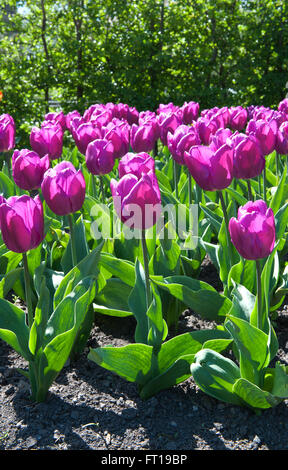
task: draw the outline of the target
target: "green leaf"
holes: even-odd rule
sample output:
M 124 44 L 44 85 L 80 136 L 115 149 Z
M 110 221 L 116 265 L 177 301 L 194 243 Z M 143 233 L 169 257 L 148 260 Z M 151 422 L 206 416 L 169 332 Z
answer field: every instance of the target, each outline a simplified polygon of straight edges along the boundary
M 235 383 L 233 387 L 233 393 L 239 397 L 243 402 L 250 406 L 254 408 L 266 409 L 277 405 L 282 401 L 268 392 L 263 390 L 253 383 L 244 378 L 239 378 Z
M 4 299 L 0 299 L 0 337 L 13 348 L 16 352 L 20 354 L 27 360 L 31 360 L 31 354 L 28 347 L 29 337 L 29 329 L 26 323 L 25 312 L 8 301 Z
M 74 230 L 76 250 L 77 260 L 77 264 L 87 256 L 89 252 L 85 230 L 85 226 L 83 220 L 83 216 L 82 214 L 74 224 Z M 66 248 L 61 261 L 62 267 L 65 274 L 69 272 L 73 267 L 72 258 L 71 243 L 71 239 L 70 237 Z
M 217 292 L 210 284 L 190 278 L 186 276 L 171 276 L 164 279 L 163 281 L 155 280 L 154 281 L 158 286 L 167 291 L 181 301 L 188 307 L 206 319 L 223 321 L 224 317 L 230 310 L 232 306 L 232 302 L 225 296 Z
M 148 323 L 147 310 L 146 299 L 145 276 L 144 270 L 138 259 L 136 260 L 135 267 L 135 273 L 136 279 L 134 287 L 128 299 L 128 303 L 129 307 L 136 319 L 137 323 L 135 331 L 135 342 L 147 344 L 149 330 Z
M 93 302 L 94 310 L 102 314 L 120 317 L 124 317 L 133 315 L 133 314 L 129 307 L 128 303 L 128 299 L 131 293 L 132 289 L 131 287 L 120 279 L 116 278 L 112 278 L 107 280 L 105 287 L 97 294 Z
M 275 215 L 280 208 L 281 207 L 284 196 L 285 183 L 286 181 L 287 168 L 285 165 L 280 181 L 274 194 L 272 198 L 269 206 L 273 211 Z
M 118 258 L 112 254 L 101 252 L 99 262 L 99 267 L 105 268 L 111 275 L 115 276 L 120 279 L 128 285 L 133 287 L 135 283 L 135 264 L 130 261 L 125 260 Z

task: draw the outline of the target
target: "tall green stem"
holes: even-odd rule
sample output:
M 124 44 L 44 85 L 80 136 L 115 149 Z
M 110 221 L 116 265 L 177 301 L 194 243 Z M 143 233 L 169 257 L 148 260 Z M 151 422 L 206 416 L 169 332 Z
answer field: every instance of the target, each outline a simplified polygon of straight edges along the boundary
M 261 267 L 260 260 L 255 260 L 256 264 L 257 282 L 257 327 L 258 329 L 262 329 L 262 294 L 261 275 Z
M 24 253 L 22 255 L 23 260 L 25 288 L 26 302 L 28 314 L 28 325 L 30 329 L 31 329 L 33 322 L 34 315 L 33 314 L 33 310 L 31 293 L 30 272 L 29 274 L 27 255 L 28 254 Z
M 222 191 L 219 191 L 219 196 L 221 203 L 223 213 L 225 224 L 225 228 L 227 244 L 228 249 L 229 263 L 229 270 L 231 269 L 232 265 L 232 250 L 229 232 L 229 220 L 226 208 L 225 202 Z
M 177 200 L 178 198 L 178 183 L 177 172 L 178 174 L 177 169 L 177 163 L 174 159 L 173 161 L 173 165 L 174 177 L 175 196 Z
M 141 239 L 143 256 L 144 263 L 145 283 L 146 299 L 147 311 L 152 301 L 151 294 L 150 284 L 149 275 L 149 259 L 146 241 L 145 234 L 145 229 L 142 230 L 142 235 Z
M 103 203 L 105 203 L 105 197 L 104 188 L 103 179 L 103 175 L 99 175 L 100 191 L 100 198 Z
M 75 237 L 74 224 L 72 214 L 69 214 L 68 217 L 70 230 L 71 248 L 72 256 L 72 260 L 73 266 L 76 266 L 77 264 L 77 259 L 76 242 Z
M 263 174 L 263 198 L 264 202 L 267 202 L 266 193 L 266 167 L 264 167 Z
M 249 200 L 252 201 L 253 201 L 253 197 L 252 193 L 251 182 L 248 178 L 247 180 L 248 196 Z

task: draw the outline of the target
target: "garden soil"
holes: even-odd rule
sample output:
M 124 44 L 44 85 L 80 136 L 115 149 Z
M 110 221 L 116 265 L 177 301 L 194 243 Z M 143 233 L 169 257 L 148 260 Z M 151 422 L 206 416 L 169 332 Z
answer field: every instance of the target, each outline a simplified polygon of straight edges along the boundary
M 87 359 L 89 348 L 108 345 L 120 346 L 133 342 L 135 327 L 134 318 L 113 318 L 96 314 L 95 321 L 87 346 L 75 363 L 67 363 L 50 389 L 45 403 L 34 404 L 29 399 L 29 384 L 27 379 L 17 371 L 18 367 L 26 367 L 25 361 L 0 339 L 0 451 L 54 450 L 125 451 L 146 451 L 183 453 L 197 450 L 244 451 L 288 451 L 288 399 L 275 407 L 256 413 L 249 409 L 230 405 L 216 400 L 203 393 L 195 384 L 192 378 L 145 401 L 140 399 L 137 386 L 109 372 Z M 278 360 L 288 365 L 288 305 L 284 303 L 274 323 L 279 342 Z M 205 321 L 187 309 L 180 317 L 177 334 L 197 329 L 214 328 L 213 323 Z M 203 263 L 200 277 L 221 290 L 221 286 L 211 262 Z

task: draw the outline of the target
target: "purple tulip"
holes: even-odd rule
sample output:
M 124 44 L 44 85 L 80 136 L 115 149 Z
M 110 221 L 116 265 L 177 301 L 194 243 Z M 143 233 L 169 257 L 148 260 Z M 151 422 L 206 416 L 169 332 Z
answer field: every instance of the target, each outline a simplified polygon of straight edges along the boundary
M 18 253 L 24 253 L 37 247 L 44 240 L 44 220 L 42 203 L 38 194 L 34 199 L 27 195 L 23 195 L 19 197 L 14 196 L 7 199 L 1 198 L 0 211 L 0 224 L 3 240 L 9 250 Z
M 216 134 L 211 134 L 209 140 L 209 147 L 213 149 L 215 151 L 219 149 L 223 145 L 227 143 L 229 144 L 231 139 L 234 135 L 231 129 L 227 128 L 220 128 L 214 133 Z
M 238 179 L 247 179 L 255 177 L 260 175 L 264 169 L 265 165 L 265 159 L 262 152 L 258 141 L 255 137 L 251 135 L 241 134 L 236 134 L 231 140 L 232 144 L 234 147 L 234 177 Z
M 207 145 L 209 145 L 210 138 L 218 129 L 218 125 L 216 121 L 207 117 L 199 117 L 195 124 L 196 130 L 200 138 L 202 144 Z
M 8 114 L 2 114 L 0 117 L 0 152 L 6 152 L 13 149 L 15 146 L 15 123 L 13 117 Z
M 107 126 L 103 127 L 102 132 L 102 138 L 112 141 L 114 148 L 114 158 L 120 158 L 126 154 L 129 150 L 130 142 L 130 125 L 126 121 L 122 121 L 114 117 L 113 119 Z
M 137 154 L 129 152 L 124 156 L 123 156 L 119 162 L 118 168 L 119 178 L 121 178 L 127 174 L 133 174 L 140 178 L 143 173 L 148 174 L 151 170 L 154 171 L 155 167 L 155 162 L 153 158 L 148 154 L 144 152 L 141 152 Z
M 198 118 L 199 112 L 199 108 L 200 106 L 198 102 L 191 101 L 189 102 L 184 102 L 184 103 L 180 109 L 182 114 L 182 120 L 183 124 L 187 125 L 190 124 Z
M 278 111 L 282 112 L 287 115 L 288 115 L 288 98 L 284 98 L 279 104 L 278 107 Z
M 84 202 L 86 187 L 85 180 L 81 170 L 76 170 L 72 163 L 66 161 L 62 161 L 53 168 L 48 169 L 44 176 L 44 177 L 41 187 L 43 196 L 49 208 L 57 215 L 65 215 L 73 213 L 81 209 Z
M 196 182 L 202 189 L 209 191 L 222 190 L 229 186 L 233 178 L 233 150 L 229 145 L 225 144 L 216 151 L 209 147 L 202 145 L 198 145 L 191 148 L 189 152 L 185 152 L 184 157 L 185 163 L 189 171 Z
M 132 124 L 131 128 L 130 139 L 131 146 L 134 152 L 148 152 L 154 149 L 155 143 L 157 139 L 157 135 L 155 131 L 155 127 L 152 121 L 150 123 L 148 122 L 142 125 Z
M 47 154 L 49 155 L 50 160 L 56 159 L 60 158 L 62 154 L 63 144 L 63 131 L 61 126 L 59 123 L 50 121 L 44 121 L 40 128 L 33 126 L 30 135 L 30 143 L 33 151 L 35 151 L 41 158 Z
M 230 125 L 231 129 L 239 131 L 243 130 L 247 122 L 248 117 L 248 113 L 246 109 L 241 106 L 237 106 L 235 107 L 231 107 L 229 108 L 230 118 Z
M 173 158 L 179 165 L 185 165 L 184 156 L 185 151 L 189 151 L 192 146 L 199 145 L 201 144 L 200 138 L 194 126 L 188 126 L 183 124 L 178 127 L 173 134 L 170 132 L 168 132 L 167 137 L 167 145 L 170 152 Z
M 280 154 L 281 155 L 288 155 L 288 121 L 286 121 L 281 124 L 277 133 L 275 146 L 276 152 Z
M 161 214 L 161 197 L 157 179 L 153 170 L 145 174 L 143 173 L 140 178 L 133 174 L 125 174 L 118 182 L 113 178 L 110 185 L 116 211 L 121 220 L 132 228 L 141 229 L 147 229 L 154 225 Z
M 112 142 L 105 139 L 96 139 L 88 144 L 85 157 L 87 168 L 89 172 L 95 175 L 100 175 L 107 174 L 111 172 L 113 168 L 115 163 L 114 154 L 114 148 Z
M 72 121 L 71 130 L 72 136 L 77 147 L 79 151 L 82 155 L 86 155 L 86 150 L 89 143 L 97 139 L 101 139 L 101 133 L 100 129 L 96 127 L 90 122 L 83 122 L 82 119 L 78 121 L 76 117 Z
M 174 133 L 178 126 L 179 127 L 182 123 L 182 121 L 178 114 L 174 113 L 167 114 L 162 112 L 158 117 L 159 128 L 160 132 L 160 139 L 163 145 L 167 146 L 167 135 L 169 131 L 172 135 Z
M 230 219 L 229 226 L 229 230 L 232 242 L 239 253 L 243 258 L 250 260 L 255 260 L 267 257 L 273 250 L 275 243 L 275 223 L 273 210 L 267 207 L 266 203 L 260 199 L 254 202 L 249 202 L 238 209 L 238 215 L 237 219 L 234 217 Z
M 59 111 L 61 112 L 51 112 L 46 114 L 45 117 L 45 121 L 55 121 L 59 123 L 61 125 L 63 132 L 66 130 L 66 118 L 63 111 Z
M 76 118 L 81 119 L 81 114 L 76 110 L 74 110 L 66 114 L 65 119 L 66 127 L 71 133 L 71 128 L 73 119 Z
M 263 155 L 269 155 L 275 149 L 276 137 L 278 130 L 278 126 L 276 121 L 272 120 L 268 122 L 262 119 L 263 120 L 249 120 L 246 130 L 246 134 L 255 136 L 258 140 Z
M 49 155 L 45 155 L 42 159 L 37 153 L 28 149 L 23 149 L 21 150 L 15 150 L 12 156 L 12 172 L 13 178 L 18 187 L 22 189 L 30 191 L 40 188 L 43 179 L 44 173 L 49 169 L 50 163 Z

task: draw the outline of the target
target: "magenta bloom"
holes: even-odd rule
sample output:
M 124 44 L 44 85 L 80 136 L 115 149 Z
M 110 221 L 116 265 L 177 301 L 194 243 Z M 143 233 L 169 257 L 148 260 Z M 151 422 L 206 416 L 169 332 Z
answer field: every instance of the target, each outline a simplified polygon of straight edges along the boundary
M 71 128 L 73 119 L 76 118 L 81 119 L 81 114 L 76 110 L 74 110 L 66 114 L 65 119 L 65 124 L 67 129 L 71 132 Z
M 44 121 L 40 128 L 33 126 L 30 135 L 30 143 L 33 151 L 35 151 L 41 158 L 47 154 L 49 155 L 50 160 L 56 159 L 60 158 L 62 154 L 63 144 L 63 131 L 61 125 L 57 122 L 48 121 Z
M 255 177 L 260 175 L 264 169 L 265 165 L 265 159 L 264 157 L 258 141 L 254 136 L 250 135 L 240 134 L 236 134 L 231 140 L 234 147 L 234 174 L 235 178 L 240 179 L 247 179 Z
M 218 129 L 218 124 L 216 121 L 205 116 L 198 118 L 195 125 L 196 129 L 201 141 L 203 145 L 209 145 L 209 142 L 212 134 L 213 136 Z
M 0 117 L 0 152 L 5 152 L 11 150 L 15 147 L 15 131 L 16 133 L 14 119 L 8 114 L 2 114 Z
M 286 121 L 281 124 L 278 130 L 276 138 L 275 148 L 277 152 L 281 155 L 288 155 L 288 121 Z
M 248 117 L 248 113 L 246 109 L 241 106 L 237 106 L 235 107 L 231 107 L 229 108 L 230 116 L 230 127 L 234 130 L 240 131 L 243 130 L 247 122 Z
M 238 215 L 237 219 L 234 217 L 230 219 L 229 226 L 229 230 L 232 242 L 239 253 L 243 258 L 250 260 L 255 260 L 267 257 L 273 250 L 275 243 L 275 223 L 273 210 L 267 207 L 266 203 L 260 199 L 254 202 L 249 202 L 238 209 Z
M 89 172 L 96 175 L 107 174 L 111 172 L 113 168 L 115 163 L 114 154 L 114 148 L 112 142 L 105 139 L 96 139 L 88 144 L 85 157 L 87 168 Z
M 140 178 L 143 173 L 148 174 L 152 169 L 154 172 L 155 164 L 154 159 L 148 154 L 144 152 L 141 152 L 137 154 L 129 152 L 124 156 L 123 156 L 119 162 L 118 169 L 119 177 L 121 178 L 127 174 L 133 174 Z
M 42 159 L 37 153 L 28 149 L 23 149 L 21 150 L 15 150 L 12 156 L 12 170 L 13 178 L 18 187 L 22 189 L 30 191 L 35 189 L 40 188 L 43 179 L 44 173 L 49 169 L 50 163 L 49 155 L 45 155 Z
M 45 121 L 55 121 L 59 123 L 61 125 L 63 132 L 66 130 L 66 119 L 65 115 L 63 111 L 59 111 L 61 112 L 51 112 L 46 114 L 45 117 Z
M 185 151 L 189 151 L 192 146 L 199 145 L 201 144 L 200 138 L 194 126 L 188 126 L 183 124 L 183 125 L 178 126 L 174 133 L 168 132 L 167 137 L 167 145 L 170 152 L 173 158 L 179 165 L 185 165 L 184 156 Z
M 128 224 L 130 228 L 143 229 L 147 229 L 155 224 L 161 213 L 161 197 L 157 179 L 153 170 L 145 174 L 143 173 L 140 178 L 133 174 L 125 174 L 118 182 L 113 178 L 110 185 L 116 211 L 119 217 L 124 223 Z
M 7 199 L 1 198 L 0 211 L 0 224 L 3 240 L 9 250 L 18 253 L 24 253 L 38 246 L 44 240 L 44 220 L 42 203 L 38 194 L 34 199 L 27 195 L 23 195 L 19 197 L 14 196 Z
M 230 128 L 219 128 L 215 133 L 210 135 L 209 143 L 209 147 L 213 149 L 215 151 L 219 149 L 223 145 L 227 143 L 230 144 L 230 140 L 233 136 L 234 135 Z
M 160 113 L 158 117 L 159 128 L 160 132 L 160 139 L 163 145 L 167 146 L 167 135 L 169 131 L 172 135 L 174 133 L 178 126 L 182 125 L 182 121 L 178 114 L 174 113 L 167 114 L 165 113 Z
M 53 168 L 48 169 L 44 176 L 44 177 L 41 187 L 43 196 L 49 208 L 57 215 L 65 215 L 76 212 L 81 209 L 84 202 L 86 187 L 85 180 L 81 170 L 77 171 L 71 162 L 66 161 L 62 161 Z
M 155 131 L 155 126 L 151 120 L 151 123 L 147 122 L 145 124 L 141 125 L 132 124 L 131 128 L 130 139 L 131 146 L 134 152 L 148 152 L 154 149 L 155 143 L 157 139 L 157 134 Z
M 126 154 L 129 150 L 130 144 L 130 125 L 126 121 L 122 121 L 116 118 L 114 118 L 107 126 L 103 127 L 102 132 L 102 138 L 112 141 L 114 148 L 114 158 L 120 158 Z
M 184 102 L 180 109 L 182 114 L 182 118 L 183 124 L 187 124 L 186 125 L 190 124 L 198 118 L 199 112 L 199 108 L 200 106 L 198 102 L 191 101 L 189 102 Z
M 77 117 L 72 120 L 71 130 L 72 136 L 78 149 L 81 154 L 85 155 L 88 144 L 93 141 L 97 139 L 101 139 L 101 133 L 100 129 L 96 127 L 90 122 L 83 122 L 82 119 L 79 122 Z
M 276 121 L 272 120 L 268 122 L 262 119 L 263 120 L 250 120 L 247 125 L 246 132 L 247 135 L 254 135 L 258 140 L 263 155 L 269 155 L 275 148 L 277 132 L 278 132 L 278 126 Z
M 189 171 L 196 182 L 202 189 L 209 191 L 222 190 L 229 186 L 233 178 L 233 150 L 229 145 L 225 144 L 215 151 L 211 148 L 203 145 L 198 145 L 191 148 L 189 152 L 185 152 L 184 159 Z
M 283 113 L 288 115 L 288 98 L 284 98 L 279 104 L 278 106 L 278 110 Z

